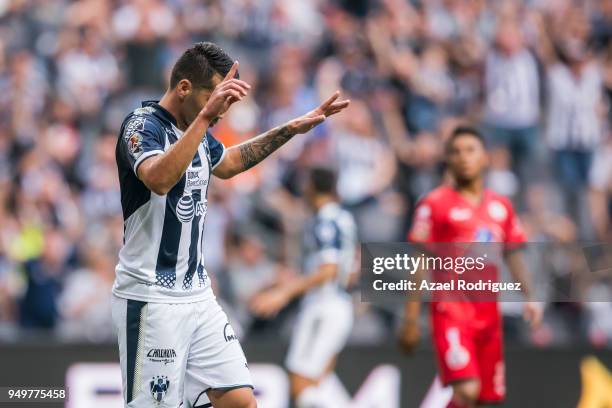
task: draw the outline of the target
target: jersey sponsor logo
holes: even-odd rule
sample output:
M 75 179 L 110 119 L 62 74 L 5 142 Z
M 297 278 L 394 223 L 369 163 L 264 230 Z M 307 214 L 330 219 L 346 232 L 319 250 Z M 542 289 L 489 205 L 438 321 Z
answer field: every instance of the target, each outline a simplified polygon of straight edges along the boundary
M 474 238 L 474 242 L 494 242 L 495 240 L 493 232 L 490 229 L 486 228 L 479 228 L 476 233 Z
M 166 364 L 174 363 L 175 359 L 177 356 L 175 349 L 169 348 L 165 349 L 161 348 L 154 348 L 149 350 L 146 356 L 152 362 L 158 362 Z
M 194 201 L 191 195 L 183 195 L 177 204 L 176 211 L 177 218 L 183 223 L 188 223 L 192 221 L 195 216 L 201 217 L 206 213 L 207 209 L 207 203 L 199 201 L 195 202 Z
M 472 210 L 468 208 L 463 208 L 455 207 L 450 210 L 449 217 L 451 220 L 459 222 L 461 221 L 465 221 L 471 218 L 472 216 Z
M 150 382 L 150 391 L 152 396 L 154 400 L 160 403 L 166 395 L 170 386 L 170 382 L 167 376 L 157 376 L 152 378 Z
M 202 217 L 206 212 L 207 210 L 207 204 L 203 202 L 197 202 L 196 205 L 196 216 Z
M 490 217 L 494 220 L 498 222 L 502 222 L 507 219 L 508 213 L 506 207 L 498 201 L 491 201 L 488 206 L 487 210 Z
M 464 368 L 468 365 L 470 358 L 470 354 L 460 342 L 460 336 L 458 328 L 454 327 L 447 329 L 446 338 L 449 346 L 445 354 L 445 361 L 448 367 L 452 370 L 460 370 Z
M 191 222 L 195 214 L 194 204 L 193 199 L 191 195 L 184 195 L 177 204 L 176 211 L 177 218 L 183 223 L 187 223 Z
M 202 179 L 200 176 L 200 172 L 198 171 L 194 171 L 188 170 L 186 176 L 186 183 L 185 188 L 202 187 L 207 185 L 208 181 L 209 180 Z
M 131 155 L 136 159 L 143 153 L 142 146 L 142 135 L 138 133 L 134 133 L 128 138 L 127 142 L 128 148 Z
M 224 326 L 224 328 L 223 333 L 225 341 L 228 342 L 232 341 L 236 341 L 239 339 L 238 338 L 229 322 Z

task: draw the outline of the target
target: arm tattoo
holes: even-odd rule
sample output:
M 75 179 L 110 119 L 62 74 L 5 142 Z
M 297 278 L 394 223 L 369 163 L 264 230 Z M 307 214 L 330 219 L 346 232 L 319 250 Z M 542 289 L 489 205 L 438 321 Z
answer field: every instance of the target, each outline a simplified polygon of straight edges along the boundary
M 242 171 L 248 170 L 263 160 L 293 137 L 295 134 L 289 131 L 286 125 L 284 125 L 272 129 L 258 136 L 239 145 L 240 156 L 242 164 Z

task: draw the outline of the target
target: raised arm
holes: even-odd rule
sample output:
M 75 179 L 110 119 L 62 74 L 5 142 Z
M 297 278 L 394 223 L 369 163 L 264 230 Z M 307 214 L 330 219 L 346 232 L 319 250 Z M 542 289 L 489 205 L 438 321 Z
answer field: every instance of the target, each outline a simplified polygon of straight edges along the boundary
M 249 169 L 262 161 L 297 134 L 305 133 L 321 123 L 328 117 L 341 111 L 349 105 L 349 100 L 336 101 L 341 93 L 337 91 L 318 107 L 302 116 L 283 124 L 240 144 L 228 148 L 223 160 L 214 170 L 214 175 L 221 178 L 229 178 Z
M 227 111 L 230 105 L 246 96 L 249 86 L 243 81 L 233 79 L 239 65 L 236 61 L 223 80 L 213 91 L 206 105 L 187 129 L 182 137 L 165 152 L 148 158 L 137 167 L 137 175 L 149 189 L 159 195 L 163 195 L 172 189 L 184 174 L 192 160 L 204 135 L 212 120 Z

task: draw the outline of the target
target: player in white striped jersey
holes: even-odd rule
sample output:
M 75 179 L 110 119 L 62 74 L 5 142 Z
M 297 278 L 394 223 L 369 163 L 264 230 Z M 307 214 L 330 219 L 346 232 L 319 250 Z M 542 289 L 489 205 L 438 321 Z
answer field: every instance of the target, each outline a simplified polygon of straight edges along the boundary
M 303 295 L 298 316 L 286 362 L 291 378 L 291 394 L 298 408 L 339 407 L 340 402 L 328 394 L 338 381 L 334 373 L 335 359 L 348 340 L 353 322 L 353 308 L 350 294 L 346 290 L 356 265 L 355 256 L 357 241 L 356 225 L 351 214 L 340 206 L 337 199 L 335 174 L 328 169 L 316 168 L 311 170 L 304 194 L 315 213 L 305 227 L 303 243 L 304 259 L 303 265 L 304 275 L 261 294 L 254 299 L 252 306 L 255 313 L 264 316 L 273 316 L 293 299 Z
M 202 255 L 205 244 L 202 239 L 207 206 L 207 192 L 211 176 L 229 178 L 256 165 L 297 134 L 304 133 L 347 106 L 349 101 L 338 101 L 338 92 L 314 110 L 238 145 L 226 148 L 213 137 L 208 129 L 223 116 L 231 104 L 243 100 L 251 86 L 238 78 L 237 63 L 213 43 L 199 43 L 186 50 L 173 67 L 169 88 L 159 102 L 149 101 L 128 115 L 122 126 L 116 149 L 124 222 L 124 244 L 120 252 L 113 292 L 113 318 L 118 337 L 126 407 L 184 407 L 249 408 L 257 406 L 252 391 L 252 383 L 243 351 L 224 313 L 217 303 L 211 290 Z

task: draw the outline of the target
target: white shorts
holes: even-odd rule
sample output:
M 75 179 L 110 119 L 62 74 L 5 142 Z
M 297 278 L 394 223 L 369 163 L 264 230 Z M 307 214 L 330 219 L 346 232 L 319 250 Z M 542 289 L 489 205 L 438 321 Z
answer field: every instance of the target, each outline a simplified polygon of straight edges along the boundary
M 304 299 L 296 323 L 285 364 L 290 372 L 312 379 L 318 379 L 322 377 L 332 360 L 344 347 L 350 334 L 353 323 L 353 306 L 350 296 L 328 296 L 315 299 L 309 298 Z
M 125 407 L 172 407 L 197 408 L 211 406 L 206 391 L 213 389 L 229 389 L 245 387 L 252 387 L 252 381 L 242 348 L 225 314 L 215 299 L 183 304 L 151 303 L 125 299 L 112 295 L 112 316 L 118 337 Z

